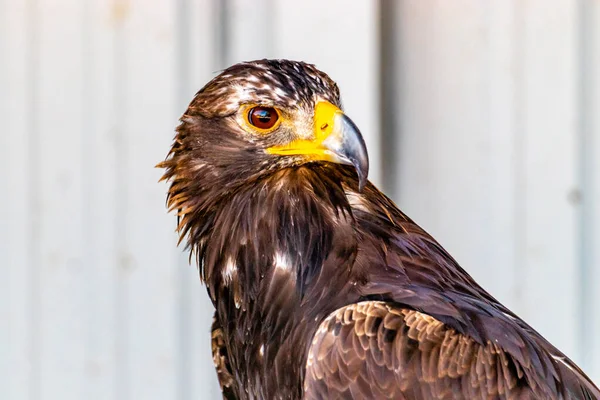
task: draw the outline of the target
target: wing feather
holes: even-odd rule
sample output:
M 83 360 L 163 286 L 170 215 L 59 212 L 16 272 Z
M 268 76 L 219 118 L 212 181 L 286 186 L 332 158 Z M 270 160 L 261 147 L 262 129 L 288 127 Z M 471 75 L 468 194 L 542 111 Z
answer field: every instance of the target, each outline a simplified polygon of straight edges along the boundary
M 309 352 L 304 385 L 305 399 L 368 398 L 413 399 L 504 399 L 562 398 L 562 394 L 537 384 L 540 378 L 534 375 L 544 372 L 531 368 L 535 363 L 525 365 L 494 343 L 482 344 L 450 327 L 433 317 L 418 311 L 407 309 L 395 304 L 378 301 L 366 301 L 340 308 L 322 322 L 314 337 Z
M 211 336 L 213 360 L 216 369 L 217 375 L 222 392 L 223 399 L 228 400 L 234 400 L 238 397 L 235 396 L 235 382 L 227 354 L 225 343 L 223 336 L 223 331 L 215 313 L 211 330 Z

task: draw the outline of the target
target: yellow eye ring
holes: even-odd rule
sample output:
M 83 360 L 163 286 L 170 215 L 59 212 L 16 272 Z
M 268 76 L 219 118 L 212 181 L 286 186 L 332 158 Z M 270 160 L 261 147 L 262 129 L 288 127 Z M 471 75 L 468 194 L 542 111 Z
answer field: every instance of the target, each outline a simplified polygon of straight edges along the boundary
M 247 109 L 245 113 L 245 118 L 247 123 L 260 132 L 266 133 L 274 131 L 279 125 L 281 121 L 280 114 L 276 108 L 265 106 L 252 106 Z

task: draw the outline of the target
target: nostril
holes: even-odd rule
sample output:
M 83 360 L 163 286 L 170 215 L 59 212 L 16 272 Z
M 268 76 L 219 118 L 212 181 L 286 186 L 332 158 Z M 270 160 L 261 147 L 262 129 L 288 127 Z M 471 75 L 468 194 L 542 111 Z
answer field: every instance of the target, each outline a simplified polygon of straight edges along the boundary
M 319 129 L 324 130 L 328 127 L 328 123 L 324 123 L 321 127 L 321 128 Z

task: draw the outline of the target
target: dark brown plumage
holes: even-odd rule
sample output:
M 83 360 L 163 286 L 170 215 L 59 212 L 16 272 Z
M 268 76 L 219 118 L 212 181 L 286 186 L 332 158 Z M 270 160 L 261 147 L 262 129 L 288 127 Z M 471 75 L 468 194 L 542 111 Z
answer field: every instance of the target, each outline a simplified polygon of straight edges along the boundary
M 482 289 L 431 236 L 408 218 L 383 194 L 365 180 L 368 162 L 358 130 L 341 112 L 339 92 L 333 80 L 309 64 L 282 60 L 266 60 L 234 65 L 207 84 L 196 96 L 183 116 L 169 158 L 160 165 L 171 183 L 168 199 L 169 208 L 178 212 L 180 234 L 199 262 L 201 278 L 206 285 L 215 308 L 212 339 L 213 357 L 225 399 L 280 398 L 332 399 L 339 398 L 455 399 L 467 398 L 580 399 L 600 398 L 600 391 L 572 361 Z M 260 128 L 248 123 L 247 114 L 257 105 L 277 113 L 266 115 Z M 277 126 L 265 125 L 278 117 Z

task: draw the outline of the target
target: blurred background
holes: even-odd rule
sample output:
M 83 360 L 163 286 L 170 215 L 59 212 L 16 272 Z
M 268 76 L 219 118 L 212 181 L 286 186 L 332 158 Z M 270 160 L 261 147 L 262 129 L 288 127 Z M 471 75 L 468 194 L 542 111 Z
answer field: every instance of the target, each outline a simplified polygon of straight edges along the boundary
M 484 287 L 531 324 L 600 382 L 600 0 L 411 0 L 395 1 L 159 0 L 0 0 L 0 399 L 217 399 L 219 392 L 210 354 L 209 333 L 212 311 L 204 288 L 182 249 L 176 248 L 175 217 L 165 212 L 166 184 L 157 183 L 162 171 L 153 168 L 167 154 L 178 119 L 197 90 L 223 68 L 238 61 L 262 58 L 292 58 L 314 63 L 340 84 L 346 110 L 365 135 L 372 162 L 371 178 L 391 195 L 401 208 L 437 238 Z

